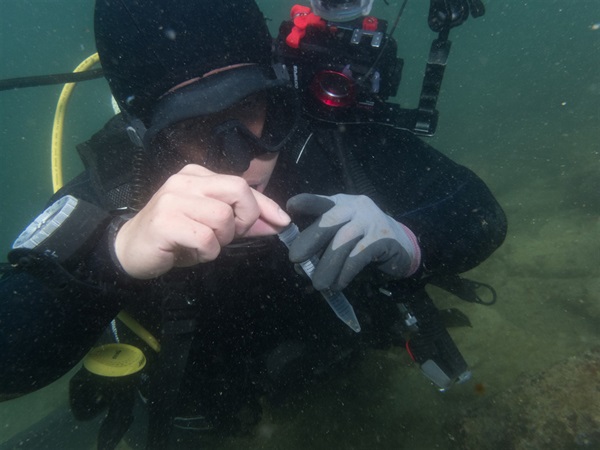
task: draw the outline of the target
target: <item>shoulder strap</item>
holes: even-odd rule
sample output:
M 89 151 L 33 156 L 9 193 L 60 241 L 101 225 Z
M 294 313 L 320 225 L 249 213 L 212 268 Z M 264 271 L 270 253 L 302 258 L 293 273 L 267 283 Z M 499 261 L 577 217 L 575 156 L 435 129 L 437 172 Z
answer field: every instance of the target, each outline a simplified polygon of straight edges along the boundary
M 167 448 L 179 399 L 180 389 L 184 376 L 191 345 L 198 326 L 197 321 L 198 306 L 194 300 L 185 294 L 183 290 L 174 289 L 166 297 L 163 303 L 163 319 L 161 339 L 161 349 L 156 369 L 151 378 L 149 394 L 149 431 L 146 450 L 161 450 Z

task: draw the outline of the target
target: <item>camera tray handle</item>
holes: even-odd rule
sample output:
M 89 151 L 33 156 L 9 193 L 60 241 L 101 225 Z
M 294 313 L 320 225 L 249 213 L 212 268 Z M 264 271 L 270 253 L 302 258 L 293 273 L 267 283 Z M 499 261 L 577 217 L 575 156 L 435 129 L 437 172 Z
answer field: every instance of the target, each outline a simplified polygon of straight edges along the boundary
M 436 107 L 451 45 L 451 41 L 448 40 L 448 34 L 449 30 L 440 33 L 439 37 L 432 42 L 428 59 L 426 66 L 418 107 L 416 111 L 416 118 L 413 130 L 416 134 L 430 136 L 434 134 L 437 123 L 438 112 Z
M 485 8 L 481 0 L 430 0 L 430 7 L 428 19 L 429 26 L 434 32 L 438 32 L 439 36 L 432 43 L 426 68 L 413 131 L 417 134 L 429 136 L 433 135 L 437 122 L 437 113 L 436 106 L 448 57 L 451 47 L 451 43 L 448 39 L 450 29 L 460 25 L 469 17 L 469 11 L 474 18 L 482 16 L 485 12 Z

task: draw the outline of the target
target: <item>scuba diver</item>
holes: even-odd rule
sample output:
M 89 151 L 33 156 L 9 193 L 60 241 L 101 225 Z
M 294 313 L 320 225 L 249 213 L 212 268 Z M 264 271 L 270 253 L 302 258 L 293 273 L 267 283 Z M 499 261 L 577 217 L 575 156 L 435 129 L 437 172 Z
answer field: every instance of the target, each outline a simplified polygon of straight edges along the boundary
M 415 132 L 374 121 L 321 120 L 298 88 L 289 59 L 273 41 L 262 13 L 253 0 L 173 2 L 166 0 L 96 0 L 95 37 L 103 72 L 121 112 L 78 149 L 86 170 L 52 196 L 46 209 L 16 240 L 0 279 L 0 401 L 19 397 L 48 385 L 75 367 L 94 345 L 131 344 L 143 351 L 136 376 L 124 383 L 99 381 L 89 363 L 71 379 L 70 405 L 76 417 L 87 420 L 109 409 L 100 431 L 99 448 L 114 448 L 132 422 L 135 401 L 147 410 L 147 448 L 166 448 L 182 434 L 204 430 L 232 432 L 250 428 L 260 420 L 260 397 L 279 399 L 291 391 L 344 368 L 366 348 L 405 345 L 426 376 L 442 390 L 469 377 L 468 366 L 446 330 L 435 306 L 425 291 L 426 284 L 453 277 L 480 264 L 502 244 L 507 229 L 504 213 L 482 180 L 425 143 Z M 156 346 L 114 318 L 123 310 L 160 342 Z M 362 1 L 360 13 L 344 20 L 363 20 L 372 2 Z M 350 79 L 347 70 L 335 76 Z M 324 6 L 322 16 L 335 13 Z M 354 2 L 331 2 L 346 7 Z M 304 67 L 317 60 L 305 59 Z

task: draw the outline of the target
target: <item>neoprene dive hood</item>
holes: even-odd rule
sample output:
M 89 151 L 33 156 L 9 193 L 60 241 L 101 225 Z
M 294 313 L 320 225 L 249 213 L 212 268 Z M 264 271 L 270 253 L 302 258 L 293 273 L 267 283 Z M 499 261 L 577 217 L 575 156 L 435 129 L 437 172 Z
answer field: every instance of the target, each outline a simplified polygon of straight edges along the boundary
M 95 27 L 96 45 L 104 72 L 114 96 L 122 111 L 148 124 L 156 101 L 171 88 L 185 81 L 201 76 L 214 69 L 236 64 L 252 63 L 267 66 L 271 63 L 271 37 L 263 15 L 253 0 L 233 0 L 221 1 L 195 0 L 191 1 L 175 0 L 97 0 L 95 10 Z

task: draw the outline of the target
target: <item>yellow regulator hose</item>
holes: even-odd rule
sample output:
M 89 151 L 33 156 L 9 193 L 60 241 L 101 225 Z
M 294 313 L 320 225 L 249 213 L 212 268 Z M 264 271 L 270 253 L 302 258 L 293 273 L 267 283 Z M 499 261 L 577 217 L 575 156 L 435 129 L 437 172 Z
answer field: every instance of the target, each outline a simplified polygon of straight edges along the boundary
M 76 83 L 66 83 L 63 88 L 57 104 L 53 126 L 52 139 L 51 163 L 53 188 L 54 192 L 58 191 L 63 185 L 62 160 L 62 148 L 63 140 L 64 120 L 67 104 L 72 93 Z M 76 67 L 74 72 L 79 72 L 87 70 L 99 62 L 99 55 L 96 53 L 87 58 Z

